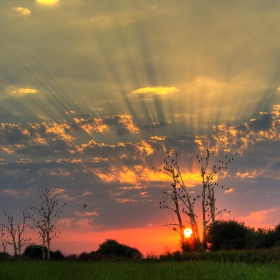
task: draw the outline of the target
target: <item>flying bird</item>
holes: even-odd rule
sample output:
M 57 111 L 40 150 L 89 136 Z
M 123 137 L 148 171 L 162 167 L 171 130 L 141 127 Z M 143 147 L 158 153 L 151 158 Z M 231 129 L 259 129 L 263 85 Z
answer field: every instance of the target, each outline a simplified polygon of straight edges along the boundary
M 89 205 L 83 205 L 83 208 L 85 208 Z

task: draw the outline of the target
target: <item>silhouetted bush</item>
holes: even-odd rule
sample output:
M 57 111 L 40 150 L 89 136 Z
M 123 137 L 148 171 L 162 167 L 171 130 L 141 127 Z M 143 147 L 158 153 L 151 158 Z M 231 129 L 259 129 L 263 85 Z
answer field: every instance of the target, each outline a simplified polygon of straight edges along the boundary
M 121 258 L 126 259 L 141 259 L 142 255 L 140 251 L 135 248 L 130 247 L 126 245 L 118 243 L 116 240 L 108 239 L 105 242 L 99 245 L 99 249 L 96 252 L 96 253 L 104 255 L 110 258 L 111 259 Z
M 23 257 L 29 257 L 31 259 L 42 259 L 42 245 L 30 244 L 25 249 L 23 253 Z M 44 247 L 45 255 L 46 257 L 47 253 L 47 249 L 48 248 Z
M 249 250 L 234 250 L 206 252 L 182 252 L 176 251 L 171 254 L 169 253 L 160 255 L 159 261 L 163 261 L 205 261 L 228 262 L 235 262 L 256 263 L 275 262 L 279 262 L 280 258 L 280 248 L 275 248 L 273 249 Z
M 76 260 L 75 261 L 79 259 L 77 254 L 69 254 L 65 256 L 64 255 L 64 260 L 68 260 L 72 261 Z
M 51 250 L 51 259 L 57 260 L 61 260 L 64 259 L 64 256 L 60 250 L 57 250 L 53 252 Z
M 107 256 L 94 251 L 93 251 L 89 253 L 83 252 L 78 256 L 79 260 L 86 261 L 91 261 L 102 260 L 106 260 L 107 258 Z
M 42 245 L 31 244 L 26 247 L 21 257 L 21 259 L 35 259 L 40 260 L 38 259 L 43 259 L 42 254 Z M 52 251 L 50 252 L 51 258 L 51 259 L 58 260 L 60 260 L 64 258 L 64 256 L 59 249 L 54 252 Z M 45 247 L 44 246 L 45 256 L 47 259 L 47 248 Z
M 8 260 L 12 258 L 13 257 L 9 254 L 5 252 L 0 252 L 0 261 L 4 260 Z
M 248 245 L 248 241 L 252 233 L 250 229 L 243 224 L 245 223 L 239 223 L 233 220 L 229 220 L 227 221 L 217 221 L 211 224 L 207 232 L 206 241 L 210 244 L 209 248 L 211 251 L 224 250 L 238 250 L 246 248 Z
M 248 242 L 248 247 L 252 249 L 268 249 L 274 247 L 278 245 L 280 241 L 280 229 L 277 225 L 274 229 L 268 229 L 258 228 L 257 230 L 251 229 L 250 232 L 250 238 Z
M 227 221 L 218 221 L 211 224 L 208 230 L 207 235 L 207 242 L 210 244 L 209 249 L 212 251 L 224 250 L 257 249 L 268 249 L 280 245 L 280 224 L 273 229 L 267 229 L 259 228 L 256 230 L 253 228 L 246 227 L 243 223 L 239 223 L 233 220 Z

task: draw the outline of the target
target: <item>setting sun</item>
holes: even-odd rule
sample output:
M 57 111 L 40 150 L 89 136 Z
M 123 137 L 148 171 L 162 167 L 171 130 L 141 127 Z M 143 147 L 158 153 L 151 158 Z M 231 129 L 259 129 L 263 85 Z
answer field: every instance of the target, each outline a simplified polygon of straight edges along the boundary
M 187 228 L 184 230 L 184 234 L 186 238 L 187 238 L 191 237 L 192 233 L 193 233 L 192 230 L 193 229 Z

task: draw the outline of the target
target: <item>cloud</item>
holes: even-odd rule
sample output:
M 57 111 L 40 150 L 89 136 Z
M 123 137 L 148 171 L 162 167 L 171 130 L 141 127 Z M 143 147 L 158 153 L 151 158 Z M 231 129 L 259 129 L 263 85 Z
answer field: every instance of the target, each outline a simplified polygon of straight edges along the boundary
M 260 112 L 261 118 L 259 119 L 251 119 L 249 124 L 248 124 L 251 129 L 256 130 L 269 130 L 267 129 L 271 128 L 272 122 L 273 121 L 272 114 L 270 114 L 266 112 Z
M 95 217 L 99 215 L 96 211 L 92 211 L 94 212 L 76 212 L 74 213 L 78 216 L 83 216 L 88 217 L 95 216 Z
M 130 93 L 133 94 L 137 94 L 154 95 L 163 95 L 172 94 L 176 93 L 180 91 L 178 88 L 174 87 L 170 87 L 154 86 L 147 86 L 149 87 L 140 88 L 135 90 Z
M 59 0 L 36 0 L 37 3 L 44 5 L 49 5 L 50 6 L 55 5 L 59 3 Z
M 229 188 L 223 193 L 229 193 L 233 192 L 233 188 Z
M 9 94 L 13 95 L 20 96 L 31 94 L 35 94 L 38 93 L 38 90 L 33 88 L 19 88 L 17 89 L 16 89 L 9 91 Z
M 207 77 L 197 77 L 195 80 L 187 84 L 186 89 L 187 92 L 195 93 L 199 93 L 204 92 L 211 96 L 215 95 L 218 93 L 223 93 L 227 86 L 227 84 Z
M 267 209 L 269 210 L 264 210 L 260 211 L 252 212 L 247 216 L 241 217 L 239 219 L 246 224 L 253 224 L 262 222 L 268 218 L 268 214 L 273 212 L 276 210 L 274 209 Z
M 31 13 L 31 11 L 29 9 L 21 7 L 15 7 L 14 10 L 15 10 L 21 14 L 22 15 L 30 15 Z
M 136 124 L 137 127 L 141 130 L 148 131 L 146 132 L 151 132 L 155 130 L 160 128 L 165 127 L 171 123 L 168 122 L 155 122 L 151 124 L 140 125 L 142 124 Z

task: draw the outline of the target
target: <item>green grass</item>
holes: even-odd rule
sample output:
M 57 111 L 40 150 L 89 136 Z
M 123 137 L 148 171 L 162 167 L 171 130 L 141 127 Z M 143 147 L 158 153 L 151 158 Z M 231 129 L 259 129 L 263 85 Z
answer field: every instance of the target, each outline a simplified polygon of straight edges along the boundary
M 0 262 L 0 280 L 25 280 L 29 279 L 36 280 L 77 280 L 81 279 L 86 280 L 114 280 L 124 280 L 128 279 L 135 280 L 139 279 L 143 280 L 148 279 L 157 280 L 179 280 L 183 279 L 190 280 L 220 280 L 224 279 L 231 280 L 245 280 L 249 279 L 254 280 L 280 280 L 280 263 L 268 263 L 262 264 L 258 263 L 252 264 L 229 262 L 212 262 L 208 261 L 194 262 L 138 262 L 92 262 L 58 261 L 42 262 L 44 261 L 11 261 L 9 262 Z

